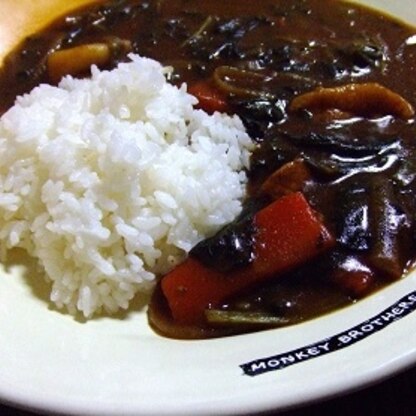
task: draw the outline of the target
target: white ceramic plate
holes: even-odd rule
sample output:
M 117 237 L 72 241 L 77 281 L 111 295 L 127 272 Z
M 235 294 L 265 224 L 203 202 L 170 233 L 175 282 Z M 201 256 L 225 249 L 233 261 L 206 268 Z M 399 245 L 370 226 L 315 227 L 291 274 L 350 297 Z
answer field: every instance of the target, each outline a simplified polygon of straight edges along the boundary
M 77 322 L 70 317 L 48 309 L 43 287 L 33 287 L 24 276 L 23 269 L 14 267 L 3 271 L 0 281 L 0 399 L 5 402 L 35 410 L 76 415 L 184 415 L 241 414 L 274 409 L 280 410 L 349 391 L 379 380 L 416 363 L 416 312 L 416 273 L 351 307 L 301 325 L 254 334 L 215 340 L 186 342 L 165 339 L 157 336 L 148 328 L 145 313 L 133 312 L 117 319 L 99 319 L 86 323 Z M 382 8 L 416 24 L 415 0 L 371 0 L 363 3 Z M 36 273 L 33 264 L 28 264 L 26 274 Z

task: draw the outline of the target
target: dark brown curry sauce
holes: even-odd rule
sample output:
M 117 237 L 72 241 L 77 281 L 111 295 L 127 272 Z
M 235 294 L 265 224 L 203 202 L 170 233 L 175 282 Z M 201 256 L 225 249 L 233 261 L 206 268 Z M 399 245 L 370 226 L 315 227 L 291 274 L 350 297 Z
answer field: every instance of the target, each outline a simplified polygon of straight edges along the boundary
M 27 91 L 40 82 L 48 82 L 47 56 L 54 51 L 88 43 L 128 41 L 129 47 L 116 50 L 105 67 L 115 66 L 130 51 L 156 59 L 174 68 L 172 82 L 192 84 L 201 80 L 209 80 L 226 95 L 229 111 L 239 115 L 258 144 L 249 174 L 249 201 L 264 199 L 259 190 L 266 179 L 278 169 L 295 160 L 301 160 L 310 174 L 300 188 L 337 240 L 336 248 L 265 286 L 241 295 L 222 306 L 224 311 L 267 313 L 281 318 L 281 325 L 297 323 L 349 304 L 399 278 L 409 270 L 416 255 L 415 233 L 416 219 L 416 130 L 413 116 L 401 117 L 391 112 L 391 106 L 383 104 L 383 97 L 370 113 L 311 111 L 307 108 L 291 112 L 290 105 L 295 97 L 316 89 L 358 84 L 377 83 L 398 95 L 412 107 L 416 107 L 416 30 L 378 13 L 351 4 L 333 0 L 264 0 L 257 2 L 246 0 L 132 0 L 106 2 L 74 13 L 57 21 L 43 32 L 30 37 L 7 60 L 0 77 L 1 109 L 9 107 L 17 95 Z M 169 316 L 169 310 L 158 288 L 151 304 L 149 316 L 152 326 L 164 335 L 182 338 L 210 337 L 261 329 L 272 325 L 250 325 L 192 328 L 174 324 Z

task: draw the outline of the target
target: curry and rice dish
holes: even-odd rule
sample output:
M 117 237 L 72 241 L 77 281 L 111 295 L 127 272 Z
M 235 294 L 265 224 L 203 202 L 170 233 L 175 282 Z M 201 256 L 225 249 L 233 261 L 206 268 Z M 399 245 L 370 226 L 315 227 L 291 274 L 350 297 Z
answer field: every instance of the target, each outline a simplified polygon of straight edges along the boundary
M 178 338 L 210 338 L 295 324 L 353 303 L 399 279 L 410 271 L 416 256 L 416 133 L 415 121 L 416 63 L 416 30 L 383 15 L 350 3 L 332 0 L 263 0 L 259 2 L 240 0 L 123 0 L 102 2 L 59 19 L 42 32 L 28 38 L 6 59 L 0 78 L 2 117 L 0 123 L 0 239 L 5 250 L 18 246 L 37 258 L 51 284 L 51 300 L 60 308 L 89 317 L 128 308 L 130 300 L 139 292 L 153 293 L 148 310 L 149 325 L 162 335 Z

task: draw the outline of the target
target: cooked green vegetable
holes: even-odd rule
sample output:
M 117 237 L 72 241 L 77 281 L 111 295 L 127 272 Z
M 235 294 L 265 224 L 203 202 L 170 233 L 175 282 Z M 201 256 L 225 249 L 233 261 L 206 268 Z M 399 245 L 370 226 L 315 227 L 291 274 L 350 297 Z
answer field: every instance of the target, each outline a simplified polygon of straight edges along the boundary
M 223 326 L 250 326 L 275 327 L 287 325 L 291 320 L 274 315 L 258 312 L 248 312 L 232 311 L 212 309 L 207 309 L 205 312 L 206 319 L 209 324 Z

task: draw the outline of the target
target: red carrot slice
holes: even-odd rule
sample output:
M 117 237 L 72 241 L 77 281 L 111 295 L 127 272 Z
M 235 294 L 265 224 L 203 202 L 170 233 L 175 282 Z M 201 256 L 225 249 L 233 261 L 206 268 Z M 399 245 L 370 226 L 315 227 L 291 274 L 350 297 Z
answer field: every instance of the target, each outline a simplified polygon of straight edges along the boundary
M 195 259 L 191 257 L 164 277 L 161 283 L 163 292 L 167 300 L 174 319 L 179 322 L 187 324 L 196 324 L 204 321 L 204 311 L 211 307 L 217 307 L 228 298 L 255 284 L 287 271 L 309 260 L 333 246 L 334 242 L 333 238 L 301 193 L 297 192 L 282 197 L 256 214 L 254 220 L 257 228 L 255 245 L 254 249 L 255 259 L 249 266 L 227 274 L 207 267 Z
M 375 280 L 374 271 L 358 258 L 347 256 L 344 260 L 343 259 L 333 271 L 332 269 L 331 280 L 337 285 L 346 293 L 356 298 L 360 298 L 368 294 L 374 287 Z
M 286 271 L 303 263 L 319 254 L 324 250 L 334 245 L 335 241 L 320 219 L 307 202 L 302 193 L 297 192 L 282 197 L 256 214 L 255 221 L 258 230 L 256 238 L 257 242 L 255 249 L 256 260 L 252 264 L 255 274 L 263 276 Z
M 202 81 L 189 86 L 188 92 L 193 95 L 198 99 L 198 107 L 211 114 L 216 111 L 221 112 L 227 112 L 229 108 L 226 97 L 208 81 Z
M 370 292 L 373 286 L 374 280 L 374 274 L 370 271 L 364 271 L 360 270 L 354 271 L 348 271 L 339 269 L 334 272 L 332 277 L 333 281 L 341 288 L 347 293 L 351 295 L 355 298 L 361 298 Z

